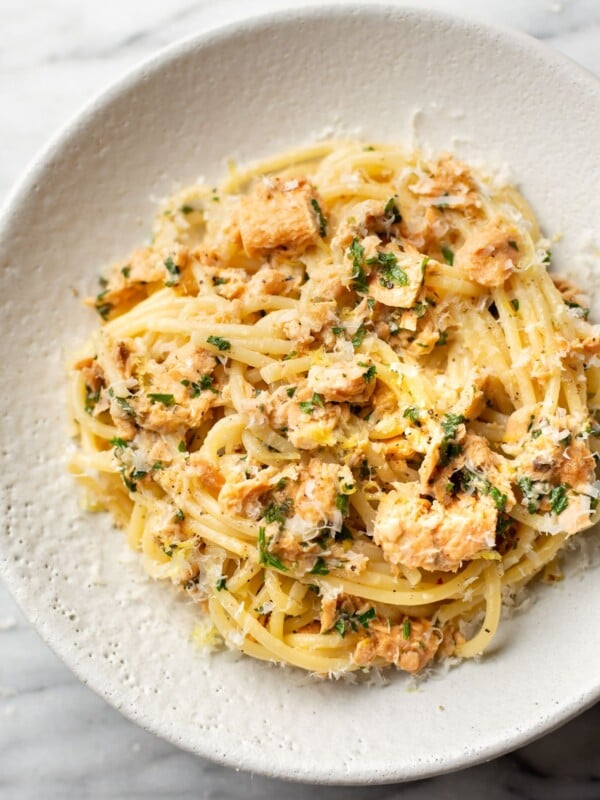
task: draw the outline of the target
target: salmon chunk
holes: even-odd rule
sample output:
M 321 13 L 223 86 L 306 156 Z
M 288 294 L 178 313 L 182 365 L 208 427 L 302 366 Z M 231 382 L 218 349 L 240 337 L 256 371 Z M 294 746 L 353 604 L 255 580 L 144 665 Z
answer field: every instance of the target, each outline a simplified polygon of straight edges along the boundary
M 490 221 L 468 236 L 464 244 L 456 254 L 455 265 L 465 277 L 487 287 L 502 286 L 518 263 L 520 258 L 518 246 L 514 233 L 508 232 L 500 227 L 497 221 Z
M 328 366 L 321 366 L 315 365 L 310 368 L 308 375 L 308 384 L 313 391 L 322 394 L 326 401 L 361 403 L 367 402 L 371 396 L 375 387 L 375 369 L 360 357 L 355 357 L 352 361 L 335 363 Z
M 460 495 L 452 499 L 447 505 L 421 497 L 418 484 L 396 484 L 396 488 L 388 493 L 380 503 L 374 525 L 374 541 L 382 547 L 384 557 L 389 563 L 433 571 L 457 571 L 464 560 L 469 560 L 478 552 L 494 547 L 498 513 L 493 500 L 488 496 Z
M 412 620 L 406 617 L 402 625 L 390 625 L 386 622 L 374 621 L 369 624 L 369 635 L 360 639 L 353 654 L 353 661 L 360 666 L 367 666 L 376 659 L 381 659 L 411 673 L 419 672 L 435 656 L 442 639 L 440 632 L 436 631 L 429 620 Z
M 369 283 L 369 294 L 377 301 L 391 307 L 410 308 L 415 302 L 423 284 L 426 266 L 429 260 L 410 245 L 402 247 L 395 242 L 391 242 L 380 250 L 377 256 L 368 260 L 374 262 Z
M 315 207 L 318 203 L 315 192 L 304 177 L 285 181 L 278 178 L 265 178 L 255 186 L 252 192 L 241 200 L 239 215 L 239 222 L 243 247 L 248 256 L 253 257 L 260 256 L 279 248 L 287 251 L 292 255 L 299 255 L 308 247 L 316 242 L 319 236 L 319 225 Z

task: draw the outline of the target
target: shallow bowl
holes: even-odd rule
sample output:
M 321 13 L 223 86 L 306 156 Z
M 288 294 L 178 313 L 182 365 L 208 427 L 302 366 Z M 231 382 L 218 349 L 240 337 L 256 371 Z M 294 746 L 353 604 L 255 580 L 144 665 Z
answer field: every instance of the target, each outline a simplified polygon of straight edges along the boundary
M 396 674 L 385 687 L 305 679 L 296 672 L 225 655 L 203 657 L 189 640 L 195 611 L 167 587 L 146 581 L 139 562 L 105 516 L 84 514 L 78 507 L 76 486 L 66 473 L 65 354 L 96 325 L 79 298 L 92 292 L 99 268 L 145 239 L 156 199 L 203 175 L 209 182 L 223 174 L 228 157 L 243 162 L 330 135 L 400 142 L 436 151 L 447 149 L 496 169 L 507 164 L 549 234 L 562 234 L 553 252 L 559 268 L 569 268 L 589 287 L 594 278 L 594 261 L 581 257 L 600 216 L 600 83 L 567 60 L 526 36 L 424 11 L 368 4 L 312 8 L 269 15 L 189 38 L 142 65 L 93 102 L 53 140 L 28 171 L 6 205 L 0 223 L 1 326 L 4 355 L 2 492 L 5 519 L 0 540 L 2 574 L 35 626 L 79 677 L 134 721 L 185 748 L 225 764 L 290 779 L 336 783 L 386 782 L 419 778 L 488 760 L 552 729 L 594 702 L 600 694 L 600 644 L 589 623 L 600 603 L 598 572 L 592 569 L 550 588 L 535 589 L 536 604 L 504 624 L 492 650 L 482 659 L 436 675 L 417 686 Z

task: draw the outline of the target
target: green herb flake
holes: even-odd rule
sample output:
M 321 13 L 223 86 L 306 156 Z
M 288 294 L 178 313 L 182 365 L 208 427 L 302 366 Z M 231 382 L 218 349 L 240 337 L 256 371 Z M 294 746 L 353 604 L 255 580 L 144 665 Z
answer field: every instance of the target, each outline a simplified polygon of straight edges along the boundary
M 132 266 L 128 265 L 124 267 L 121 270 L 122 275 L 127 279 L 130 277 L 131 267 Z
M 453 266 L 454 264 L 454 254 L 453 250 L 446 246 L 441 246 L 441 250 L 443 257 L 445 261 L 448 265 Z
M 192 213 L 196 210 L 195 209 L 192 205 L 188 204 L 183 204 L 180 208 L 180 212 L 184 214 L 185 215 Z
M 345 328 L 341 326 L 336 326 L 332 328 L 332 331 L 336 336 L 344 334 Z
M 329 570 L 324 559 L 322 557 L 318 557 L 314 565 L 311 570 L 309 570 L 308 574 L 325 575 L 329 574 Z
M 405 408 L 403 414 L 403 418 L 409 419 L 412 423 L 418 427 L 422 426 L 421 425 L 420 420 L 420 409 L 416 406 L 410 406 Z
M 519 248 L 517 242 L 514 240 L 509 240 L 508 243 L 509 246 L 513 249 L 518 252 L 519 250 Z
M 366 335 L 367 331 L 363 325 L 361 325 L 353 336 L 351 340 L 352 344 L 355 349 L 358 349 L 361 345 Z
M 147 395 L 153 403 L 160 403 L 168 407 L 169 407 L 175 404 L 175 399 L 172 394 L 154 393 L 148 393 Z
M 165 285 L 170 287 L 178 284 L 180 277 L 180 268 L 174 263 L 173 259 L 170 255 L 164 262 L 164 266 L 171 277 L 169 280 L 165 281 Z
M 411 634 L 412 624 L 410 618 L 406 618 L 403 623 L 403 636 L 406 640 L 410 639 Z
M 212 335 L 207 338 L 207 343 L 211 344 L 218 348 L 219 351 L 226 351 L 231 349 L 231 343 L 227 340 L 221 337 Z
M 311 198 L 311 205 L 317 216 L 319 227 L 319 234 L 321 238 L 325 238 L 327 234 L 327 221 L 318 202 L 315 198 Z
M 550 501 L 551 509 L 554 514 L 559 515 L 568 507 L 569 503 L 567 492 L 567 487 L 564 485 L 560 485 L 553 488 L 550 494 Z
M 178 508 L 174 516 L 175 521 L 178 522 L 183 522 L 185 519 L 185 515 L 184 511 L 180 508 Z
M 370 365 L 366 371 L 363 375 L 363 378 L 366 383 L 370 383 L 375 377 L 377 373 L 376 365 Z
M 122 438 L 118 437 L 110 438 L 110 445 L 115 448 L 119 449 L 123 449 L 129 446 L 131 444 Z
M 488 493 L 493 500 L 497 509 L 500 511 L 504 511 L 506 506 L 507 500 L 507 495 L 500 492 L 500 491 L 497 487 L 491 486 Z
M 284 566 L 280 560 L 268 552 L 266 539 L 265 528 L 259 526 L 258 544 L 259 562 L 261 565 L 268 566 L 281 571 L 287 571 L 287 567 Z
M 520 301 L 516 298 L 515 298 L 510 301 L 511 305 L 515 311 L 519 311 L 520 305 Z
M 264 512 L 263 517 L 267 523 L 278 522 L 282 528 L 291 510 L 293 504 L 291 498 L 286 498 L 283 502 L 279 503 L 273 502 L 269 503 Z
M 184 440 L 181 440 L 178 444 L 178 448 L 177 448 L 179 452 L 185 453 L 187 452 L 187 448 L 186 444 Z
M 337 509 L 341 512 L 343 516 L 347 516 L 349 511 L 349 496 L 347 495 L 338 493 L 336 497 L 335 505 Z
M 297 356 L 297 352 L 298 351 L 294 350 L 289 353 L 283 356 L 283 361 L 287 361 L 292 359 L 296 357 Z
M 135 411 L 129 403 L 127 398 L 119 396 L 114 396 L 113 394 L 114 399 L 118 404 L 125 412 L 127 415 L 132 417 L 135 416 Z
M 216 590 L 219 592 L 227 588 L 227 578 L 222 576 L 216 581 L 215 587 L 216 585 Z
M 294 386 L 289 386 L 291 387 L 287 387 L 286 391 L 287 397 L 292 398 L 293 397 L 298 387 Z
M 399 223 L 402 221 L 402 217 L 397 206 L 395 197 L 391 197 L 387 202 L 384 208 L 384 213 L 386 217 L 390 218 L 393 224 Z
M 379 269 L 379 276 L 380 282 L 386 289 L 392 289 L 396 286 L 402 287 L 408 285 L 409 281 L 408 276 L 404 269 L 399 265 L 395 254 L 379 252 L 376 257 L 368 259 L 366 263 L 370 265 L 377 265 Z
M 438 339 L 435 344 L 436 347 L 446 345 L 448 341 L 448 331 L 444 330 L 439 333 L 439 335 Z
M 550 264 L 551 262 L 551 251 L 547 250 L 542 258 L 542 263 L 545 264 Z
M 375 609 L 371 607 L 371 608 L 361 614 L 356 615 L 356 619 L 359 624 L 365 628 L 368 628 L 370 621 L 375 618 L 376 614 Z
M 216 286 L 224 285 L 228 283 L 229 279 L 217 276 L 213 276 L 212 281 L 213 285 Z
M 364 257 L 364 248 L 360 243 L 357 237 L 354 238 L 348 250 L 348 254 L 352 259 L 352 263 L 353 269 L 351 279 L 351 285 L 354 290 L 359 293 L 366 293 L 368 290 L 368 283 L 365 272 L 364 267 L 365 262 Z

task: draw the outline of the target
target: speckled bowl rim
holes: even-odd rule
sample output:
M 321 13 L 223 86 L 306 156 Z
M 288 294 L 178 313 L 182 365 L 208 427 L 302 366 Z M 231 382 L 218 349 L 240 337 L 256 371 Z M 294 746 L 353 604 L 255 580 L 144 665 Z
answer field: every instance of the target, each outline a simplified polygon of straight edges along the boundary
M 245 16 L 243 0 L 237 7 L 239 13 L 235 20 L 207 26 L 200 32 L 176 41 L 127 71 L 125 75 L 94 96 L 54 134 L 28 165 L 0 209 L 0 243 L 48 164 L 61 151 L 77 140 L 80 126 L 90 121 L 105 108 L 129 92 L 141 81 L 157 73 L 192 51 L 243 34 L 248 36 L 267 27 L 286 25 L 301 18 L 382 12 L 394 12 L 431 21 L 433 25 L 441 23 L 451 24 L 468 31 L 475 36 L 492 34 L 518 45 L 523 52 L 529 51 L 552 67 L 568 72 L 571 79 L 580 86 L 587 100 L 594 98 L 600 103 L 600 81 L 591 73 L 562 54 L 526 34 L 501 25 L 485 23 L 437 11 L 391 3 L 316 3 L 306 6 L 291 4 L 286 8 L 269 7 L 269 0 L 260 0 L 261 13 Z M 260 758 L 238 761 L 233 754 L 223 755 L 210 748 L 192 747 L 131 701 L 124 692 L 122 702 L 116 702 L 108 687 L 97 677 L 90 678 L 84 668 L 74 663 L 69 647 L 56 636 L 51 622 L 32 596 L 28 596 L 18 579 L 12 575 L 8 561 L 3 556 L 0 560 L 0 574 L 21 608 L 48 645 L 85 684 L 130 720 L 179 747 L 226 766 L 254 771 L 271 777 L 311 783 L 311 765 L 306 765 L 293 775 L 273 770 Z M 337 785 L 380 784 L 421 779 L 470 767 L 500 756 L 549 733 L 592 706 L 600 697 L 600 677 L 582 692 L 576 692 L 544 717 L 542 723 L 519 731 L 486 747 L 474 746 L 470 753 L 455 752 L 440 759 L 434 758 L 398 773 L 381 774 L 367 769 L 356 770 L 356 774 L 343 776 L 319 776 L 319 783 Z

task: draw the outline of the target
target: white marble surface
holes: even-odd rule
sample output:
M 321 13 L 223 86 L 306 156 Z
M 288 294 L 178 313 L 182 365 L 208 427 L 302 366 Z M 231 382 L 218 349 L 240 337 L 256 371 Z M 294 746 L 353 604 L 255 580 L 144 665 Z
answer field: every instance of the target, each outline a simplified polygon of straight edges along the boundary
M 525 798 L 551 800 L 600 798 L 600 749 L 595 735 L 600 719 L 600 704 L 553 734 L 511 755 L 467 771 L 408 785 L 350 789 L 312 788 L 261 778 L 219 767 L 181 751 L 134 726 L 82 685 L 43 643 L 15 605 L 7 590 L 0 584 L 0 800 L 112 798 L 309 798 L 397 798 L 420 800 L 447 798 L 502 800 Z M 238 2 L 212 3 L 186 0 L 37 0 L 0 0 L 0 121 L 0 197 L 5 195 L 23 167 L 47 138 L 91 96 L 157 49 L 218 19 L 225 20 L 238 14 Z M 414 1 L 410 4 L 451 10 L 514 26 L 546 41 L 600 76 L 600 0 L 453 0 Z

